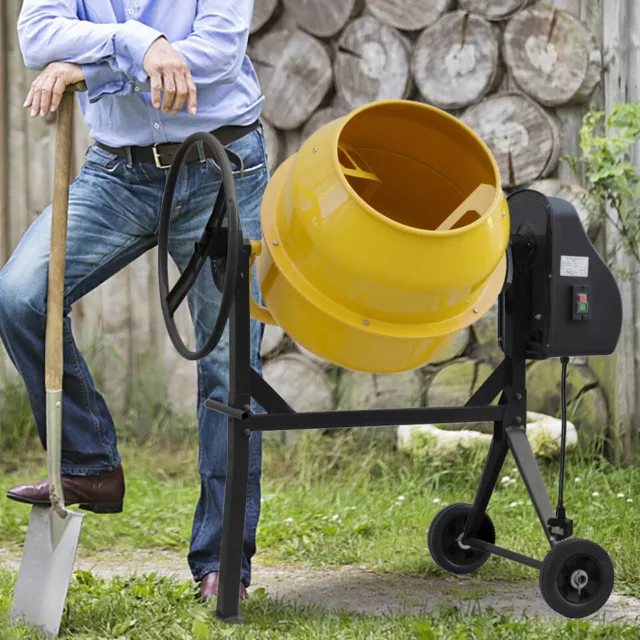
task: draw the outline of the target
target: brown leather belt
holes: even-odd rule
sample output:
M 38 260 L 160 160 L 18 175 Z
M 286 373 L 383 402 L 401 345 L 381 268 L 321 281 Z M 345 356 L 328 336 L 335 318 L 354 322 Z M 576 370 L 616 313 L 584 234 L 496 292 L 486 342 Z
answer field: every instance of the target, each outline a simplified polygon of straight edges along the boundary
M 97 145 L 103 149 L 120 157 L 129 158 L 129 154 L 133 163 L 151 163 L 162 169 L 170 167 L 181 143 L 162 143 L 146 146 L 111 147 L 96 141 Z M 248 134 L 259 126 L 261 121 L 257 120 L 251 124 L 244 126 L 231 125 L 222 127 L 211 132 L 220 142 L 224 147 Z M 201 161 L 199 145 L 195 145 L 187 155 L 186 163 Z M 213 157 L 208 148 L 202 144 L 202 151 L 207 158 Z

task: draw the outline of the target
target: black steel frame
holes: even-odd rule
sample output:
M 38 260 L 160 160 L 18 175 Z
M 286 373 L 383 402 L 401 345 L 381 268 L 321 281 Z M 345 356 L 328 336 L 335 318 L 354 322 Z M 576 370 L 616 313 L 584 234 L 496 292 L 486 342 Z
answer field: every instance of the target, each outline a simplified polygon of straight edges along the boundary
M 208 399 L 205 406 L 228 416 L 228 460 L 224 506 L 219 581 L 216 615 L 225 622 L 239 622 L 239 594 L 251 435 L 255 431 L 352 427 L 441 423 L 494 422 L 494 430 L 486 461 L 462 541 L 473 548 L 507 558 L 538 569 L 542 568 L 542 562 L 476 538 L 478 531 L 507 454 L 511 451 L 551 547 L 568 533 L 555 527 L 556 516 L 526 433 L 526 412 L 527 400 L 525 374 L 527 329 L 530 325 L 528 291 L 518 276 L 518 245 L 514 246 L 514 292 L 505 308 L 503 321 L 507 328 L 502 346 L 506 357 L 464 406 L 297 413 L 284 400 L 250 365 L 250 243 L 245 241 L 241 252 L 238 283 L 230 318 L 229 354 L 230 358 L 229 405 Z M 250 406 L 252 397 L 266 410 L 265 414 L 252 413 Z M 490 404 L 500 395 L 498 405 Z

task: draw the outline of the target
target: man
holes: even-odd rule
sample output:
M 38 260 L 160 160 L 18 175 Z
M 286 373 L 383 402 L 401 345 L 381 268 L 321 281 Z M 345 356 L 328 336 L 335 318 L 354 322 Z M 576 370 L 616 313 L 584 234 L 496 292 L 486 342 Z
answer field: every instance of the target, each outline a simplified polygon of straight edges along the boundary
M 122 512 L 125 484 L 112 417 L 73 338 L 68 313 L 75 302 L 156 244 L 159 215 L 167 169 L 179 143 L 195 131 L 213 131 L 225 146 L 243 160 L 235 178 L 244 237 L 260 238 L 259 206 L 268 178 L 263 132 L 259 120 L 263 99 L 253 67 L 245 54 L 254 0 L 24 0 L 17 29 L 26 66 L 43 70 L 31 87 L 24 105 L 35 118 L 55 111 L 66 86 L 84 79 L 89 91 L 77 96 L 95 143 L 89 148 L 80 174 L 70 187 L 65 288 L 62 471 L 65 501 L 98 513 Z M 0 337 L 25 383 L 43 447 L 45 439 L 44 338 L 51 207 L 46 208 L 27 231 L 0 274 Z M 225 418 L 204 408 L 207 397 L 226 402 L 228 383 L 228 339 L 226 333 L 214 353 L 197 363 L 200 495 L 194 518 L 188 561 L 205 601 L 217 594 L 217 588 L 227 450 Z M 211 210 L 222 177 L 215 161 L 196 147 L 185 167 L 172 212 L 170 253 L 181 270 L 186 266 Z M 260 506 L 261 436 L 252 434 L 252 453 L 244 538 L 241 598 L 249 585 Z M 221 296 L 203 271 L 190 294 L 189 305 L 199 347 L 212 331 Z M 49 504 L 47 480 L 10 489 L 7 497 L 30 504 Z M 252 321 L 252 365 L 259 369 L 262 326 Z

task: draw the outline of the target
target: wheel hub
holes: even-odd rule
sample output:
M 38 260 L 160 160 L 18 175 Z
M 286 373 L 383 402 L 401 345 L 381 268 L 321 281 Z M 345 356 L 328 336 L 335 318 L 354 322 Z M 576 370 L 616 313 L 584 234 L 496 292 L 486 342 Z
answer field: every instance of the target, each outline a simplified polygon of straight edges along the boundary
M 570 582 L 573 587 L 579 591 L 581 591 L 585 587 L 589 580 L 588 575 L 585 570 L 579 569 L 571 574 Z
M 464 550 L 467 550 L 471 548 L 470 546 L 463 543 L 462 541 L 463 535 L 464 537 L 464 532 L 457 537 L 457 542 L 460 548 Z
M 560 592 L 567 601 L 577 604 L 590 601 L 599 591 L 602 579 L 602 573 L 599 564 L 589 555 L 578 554 L 568 558 L 561 568 L 558 575 Z

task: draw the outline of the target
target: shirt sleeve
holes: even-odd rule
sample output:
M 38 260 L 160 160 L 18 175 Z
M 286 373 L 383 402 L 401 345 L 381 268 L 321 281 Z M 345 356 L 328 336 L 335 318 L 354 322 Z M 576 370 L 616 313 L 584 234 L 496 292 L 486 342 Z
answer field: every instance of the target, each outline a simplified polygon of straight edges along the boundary
M 254 2 L 253 0 L 198 0 L 196 16 L 192 31 L 187 38 L 170 43 L 182 55 L 190 69 L 194 82 L 198 85 L 233 82 L 239 75 L 246 52 Z
M 151 44 L 163 34 L 159 31 L 136 20 L 129 20 L 124 23 L 95 23 L 79 19 L 76 10 L 76 0 L 24 0 L 18 20 L 18 33 L 20 46 L 26 66 L 33 69 L 41 69 L 51 62 L 61 61 L 87 65 L 106 62 L 111 70 L 111 77 L 107 78 L 107 67 L 101 65 L 89 71 L 110 82 L 124 80 L 124 76 L 132 76 L 143 82 L 147 77 L 142 67 L 145 54 Z
M 108 60 L 101 62 L 86 64 L 82 65 L 85 83 L 87 86 L 87 95 L 89 103 L 94 103 L 102 97 L 106 95 L 129 95 L 135 91 L 135 87 L 140 85 L 134 79 L 121 71 L 113 68 Z

